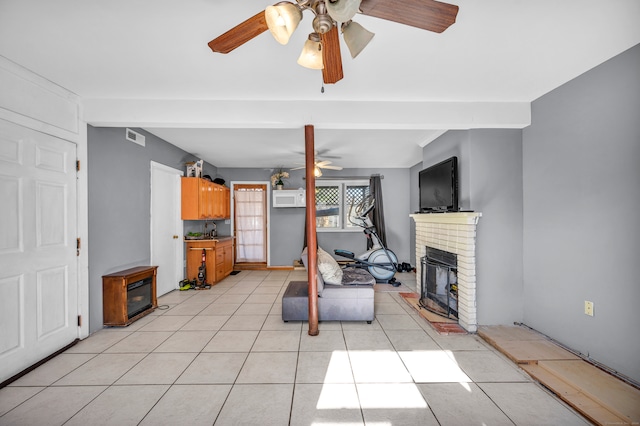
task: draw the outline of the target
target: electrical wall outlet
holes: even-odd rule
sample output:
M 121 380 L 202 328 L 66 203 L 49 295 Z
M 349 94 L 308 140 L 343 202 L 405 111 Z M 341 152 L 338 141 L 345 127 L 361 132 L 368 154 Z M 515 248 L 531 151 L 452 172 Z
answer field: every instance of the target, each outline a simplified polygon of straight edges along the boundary
M 589 301 L 585 301 L 584 304 L 584 312 L 585 314 L 590 316 L 594 316 L 594 306 L 593 302 Z

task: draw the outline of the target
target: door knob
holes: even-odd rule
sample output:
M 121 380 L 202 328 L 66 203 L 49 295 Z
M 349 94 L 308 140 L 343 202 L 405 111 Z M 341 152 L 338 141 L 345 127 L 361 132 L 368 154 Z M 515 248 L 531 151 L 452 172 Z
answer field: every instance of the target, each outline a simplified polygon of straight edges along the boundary
M 177 239 L 180 237 L 177 235 L 173 235 L 173 239 Z

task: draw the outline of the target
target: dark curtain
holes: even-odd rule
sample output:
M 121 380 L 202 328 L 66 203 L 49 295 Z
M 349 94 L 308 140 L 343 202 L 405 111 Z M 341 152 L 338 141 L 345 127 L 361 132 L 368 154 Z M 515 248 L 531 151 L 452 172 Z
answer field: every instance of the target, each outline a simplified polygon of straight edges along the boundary
M 373 196 L 375 200 L 375 208 L 368 214 L 377 232 L 380 240 L 383 246 L 387 247 L 384 216 L 384 212 L 382 192 L 381 179 L 379 175 L 373 175 L 370 179 L 370 192 Z M 367 239 L 367 249 L 370 249 L 373 245 L 372 239 Z
M 305 221 L 304 230 L 303 243 L 302 250 L 307 247 L 307 230 L 308 228 L 307 217 L 305 213 Z M 317 248 L 319 245 L 317 239 L 317 237 L 316 238 L 316 242 Z M 317 231 L 316 234 L 317 235 Z
M 303 244 L 301 252 L 307 247 L 307 230 L 308 226 L 307 221 L 307 216 L 305 211 L 305 220 L 304 231 Z

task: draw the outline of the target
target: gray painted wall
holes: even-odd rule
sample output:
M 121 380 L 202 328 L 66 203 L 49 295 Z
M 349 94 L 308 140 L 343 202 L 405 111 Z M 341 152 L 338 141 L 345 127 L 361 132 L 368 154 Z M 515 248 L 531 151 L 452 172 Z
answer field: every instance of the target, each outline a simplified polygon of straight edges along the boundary
M 477 229 L 476 254 L 477 301 L 479 322 L 484 325 L 501 324 L 511 324 L 522 319 L 523 289 L 522 227 L 523 221 L 522 162 L 522 130 L 470 130 L 470 180 L 471 208 L 482 213 Z
M 483 325 L 508 324 L 522 320 L 522 280 L 522 134 L 520 130 L 490 129 L 486 130 L 464 130 L 450 131 L 424 147 L 422 168 L 426 168 L 454 155 L 458 156 L 459 188 L 459 202 L 461 210 L 471 210 L 482 213 L 477 229 L 476 254 L 476 267 L 478 322 Z
M 111 273 L 139 265 L 148 265 L 150 261 L 150 162 L 154 161 L 184 171 L 184 162 L 196 160 L 192 155 L 140 129 L 134 129 L 146 136 L 146 146 L 142 147 L 126 140 L 124 128 L 99 128 L 88 126 L 88 158 L 89 212 L 88 216 L 89 226 L 89 324 L 90 332 L 95 332 L 103 327 L 102 293 L 102 276 Z M 216 171 L 215 167 L 205 163 L 203 173 L 214 176 Z
M 640 44 L 631 49 L 595 68 L 533 102 L 532 109 L 532 125 L 524 131 L 524 289 L 525 293 L 524 320 L 530 326 L 640 382 L 640 316 L 637 312 L 640 290 L 637 270 L 640 253 L 640 153 Z M 594 302 L 594 318 L 583 314 L 585 299 Z
M 427 168 L 444 160 L 452 156 L 458 156 L 459 202 L 459 208 L 463 210 L 469 210 L 471 203 L 470 186 L 469 182 L 471 170 L 470 163 L 469 132 L 465 130 L 449 131 L 427 145 L 423 150 L 422 164 L 423 168 Z
M 410 248 L 409 225 L 410 203 L 409 199 L 410 177 L 409 169 L 344 169 L 340 171 L 325 171 L 323 176 L 369 176 L 377 173 L 383 175 L 382 184 L 384 200 L 384 210 L 388 245 L 396 254 L 399 261 L 410 261 Z M 294 260 L 300 258 L 304 237 L 305 208 L 275 208 L 271 207 L 271 266 L 291 266 Z M 366 250 L 366 240 L 363 232 L 318 232 L 318 244 L 330 253 L 339 248 L 359 253 Z M 230 168 L 218 168 L 218 175 L 229 183 L 233 181 L 268 181 L 273 171 L 266 169 Z M 304 171 L 290 171 L 290 178 L 285 184 L 285 188 L 305 188 Z

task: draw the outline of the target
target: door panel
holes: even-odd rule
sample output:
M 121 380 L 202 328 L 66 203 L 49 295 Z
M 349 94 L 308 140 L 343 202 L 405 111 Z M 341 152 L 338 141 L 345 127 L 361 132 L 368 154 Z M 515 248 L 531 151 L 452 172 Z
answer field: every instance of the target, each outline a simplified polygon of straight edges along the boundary
M 24 344 L 24 334 L 22 325 L 24 324 L 23 302 L 24 294 L 24 281 L 22 275 L 17 275 L 0 279 L 0 299 L 4 308 L 0 313 L 0 323 L 2 326 L 0 329 L 0 356 L 8 355 L 17 350 Z
M 68 227 L 65 218 L 67 211 L 65 207 L 66 203 L 66 185 L 57 184 L 45 182 L 36 182 L 36 227 L 37 247 L 41 248 L 46 246 L 53 247 L 63 247 L 67 245 Z
M 0 276 L 0 381 L 5 380 L 69 344 L 79 336 L 79 329 L 77 325 L 78 297 L 76 242 L 77 225 L 76 194 L 76 147 L 73 143 L 0 120 L 0 203 L 3 207 L 0 211 Z
M 5 254 L 13 252 L 20 252 L 22 245 L 22 232 L 21 219 L 23 216 L 22 211 L 20 179 L 16 177 L 4 176 L 0 175 L 0 194 L 2 194 L 2 219 L 0 222 L 0 254 Z
M 181 201 L 181 186 L 180 177 L 183 172 L 152 161 L 151 166 L 151 263 L 158 267 L 156 282 L 157 297 L 178 288 L 179 281 L 183 278 L 183 224 L 180 211 Z
M 48 270 L 38 271 L 37 276 L 38 338 L 40 340 L 63 329 L 68 326 L 68 278 L 67 267 L 56 267 Z

